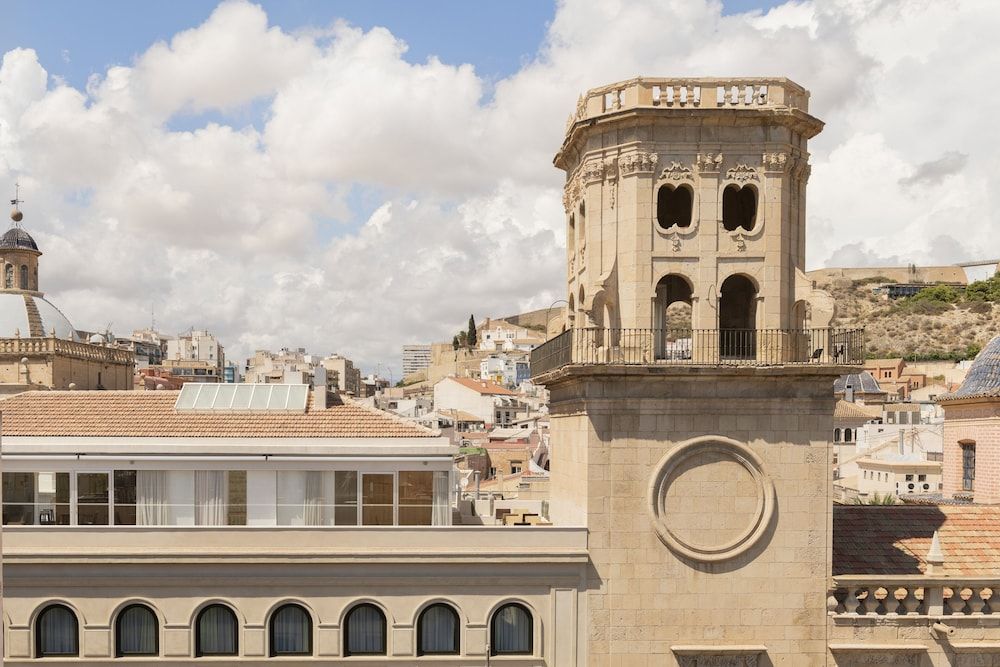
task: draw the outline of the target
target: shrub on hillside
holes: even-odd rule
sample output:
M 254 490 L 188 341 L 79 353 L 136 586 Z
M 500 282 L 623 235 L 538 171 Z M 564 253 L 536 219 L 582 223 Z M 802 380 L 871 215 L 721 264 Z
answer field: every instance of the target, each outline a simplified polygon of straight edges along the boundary
M 975 281 L 969 284 L 966 290 L 966 299 L 973 302 L 1000 302 L 1000 276 L 994 276 L 988 279 L 979 281 Z

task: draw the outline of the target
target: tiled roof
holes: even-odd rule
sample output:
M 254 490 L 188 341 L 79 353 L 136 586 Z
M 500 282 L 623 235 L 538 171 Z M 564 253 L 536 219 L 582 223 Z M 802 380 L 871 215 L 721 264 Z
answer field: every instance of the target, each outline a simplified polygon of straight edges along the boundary
M 1000 397 L 1000 336 L 996 336 L 984 347 L 970 367 L 963 382 L 959 388 L 952 393 L 937 397 L 939 402 L 967 398 L 992 397 Z
M 881 410 L 859 405 L 854 403 L 843 400 L 838 400 L 835 407 L 834 420 L 857 420 L 866 421 L 881 416 Z
M 311 398 L 305 413 L 285 412 L 225 411 L 215 412 L 175 411 L 174 406 L 179 391 L 78 391 L 24 392 L 0 401 L 3 436 L 189 437 L 196 438 L 228 437 L 245 438 L 379 438 L 436 436 L 437 432 L 379 411 L 352 403 L 340 404 L 324 409 L 313 410 Z
M 449 379 L 458 383 L 481 394 L 488 395 L 497 395 L 516 396 L 517 394 L 491 381 L 485 380 L 479 380 L 471 378 L 451 377 Z
M 834 383 L 834 393 L 844 393 L 848 384 L 852 387 L 855 393 L 884 393 L 875 378 L 867 370 L 860 373 L 843 375 L 836 379 Z
M 936 568 L 936 572 L 946 575 L 977 577 L 1000 577 L 1000 506 L 970 505 L 835 506 L 833 518 L 833 575 L 907 575 L 924 573 L 926 566 L 924 559 L 929 550 L 934 532 L 938 531 L 944 558 L 943 568 Z

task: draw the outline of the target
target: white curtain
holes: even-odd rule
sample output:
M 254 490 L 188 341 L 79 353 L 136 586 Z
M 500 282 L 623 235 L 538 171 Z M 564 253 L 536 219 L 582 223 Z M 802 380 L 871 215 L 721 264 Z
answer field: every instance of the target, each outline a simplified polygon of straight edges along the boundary
M 139 470 L 136 475 L 137 525 L 169 525 L 170 510 L 168 503 L 167 472 L 154 470 Z
M 123 611 L 117 621 L 118 625 L 117 629 L 118 653 L 123 656 L 136 655 L 157 655 L 157 621 L 155 616 L 149 608 L 139 605 L 134 605 Z
M 459 648 L 456 642 L 457 626 L 458 621 L 456 613 L 453 609 L 443 604 L 435 604 L 425 610 L 421 615 L 419 623 L 420 649 L 422 653 L 445 654 L 458 653 Z
M 212 605 L 203 610 L 197 620 L 197 646 L 199 655 L 235 655 L 237 651 L 237 632 L 235 614 L 228 608 L 221 605 Z
M 227 524 L 227 499 L 226 476 L 225 471 L 195 471 L 195 513 L 196 525 L 219 526 Z
M 305 475 L 304 504 L 304 524 L 312 526 L 327 524 L 328 504 L 326 497 L 332 481 L 327 479 L 328 474 L 318 471 L 307 471 Z
M 286 654 L 291 655 L 311 653 L 311 632 L 312 622 L 310 617 L 304 609 L 296 605 L 286 605 L 277 611 L 272 620 L 272 651 L 278 655 Z
M 533 651 L 532 642 L 532 620 L 530 614 L 520 605 L 511 604 L 500 609 L 494 616 L 492 624 L 493 654 L 529 654 Z
M 37 621 L 36 631 L 38 635 L 40 657 L 78 655 L 78 624 L 75 616 L 71 610 L 61 606 L 53 606 L 42 612 Z
M 347 651 L 348 655 L 365 654 L 386 654 L 386 622 L 381 610 L 370 604 L 364 604 L 352 609 L 347 618 Z
M 277 471 L 277 495 L 276 522 L 278 526 L 305 525 L 304 510 L 306 473 L 302 471 L 283 471 Z
M 434 472 L 433 483 L 433 502 L 432 525 L 450 525 L 451 504 L 450 503 L 450 473 L 445 471 Z

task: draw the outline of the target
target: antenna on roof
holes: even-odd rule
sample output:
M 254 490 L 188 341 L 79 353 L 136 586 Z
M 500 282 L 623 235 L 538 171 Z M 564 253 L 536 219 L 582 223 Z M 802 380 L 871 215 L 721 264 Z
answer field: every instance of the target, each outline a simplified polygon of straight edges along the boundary
M 19 195 L 19 182 L 15 181 L 15 197 L 10 202 L 13 208 L 10 216 L 16 227 L 20 226 L 19 224 L 23 218 L 23 214 L 19 209 L 19 204 L 25 200 L 20 200 Z

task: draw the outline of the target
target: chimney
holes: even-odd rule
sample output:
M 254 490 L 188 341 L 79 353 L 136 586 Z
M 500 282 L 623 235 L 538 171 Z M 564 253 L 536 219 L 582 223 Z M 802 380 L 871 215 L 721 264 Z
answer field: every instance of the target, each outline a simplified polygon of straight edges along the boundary
M 312 388 L 313 396 L 313 410 L 324 410 L 328 407 L 327 400 L 327 389 L 325 384 L 318 384 Z
M 854 390 L 853 385 L 847 384 L 845 388 L 845 393 L 844 400 L 847 402 L 854 403 Z

